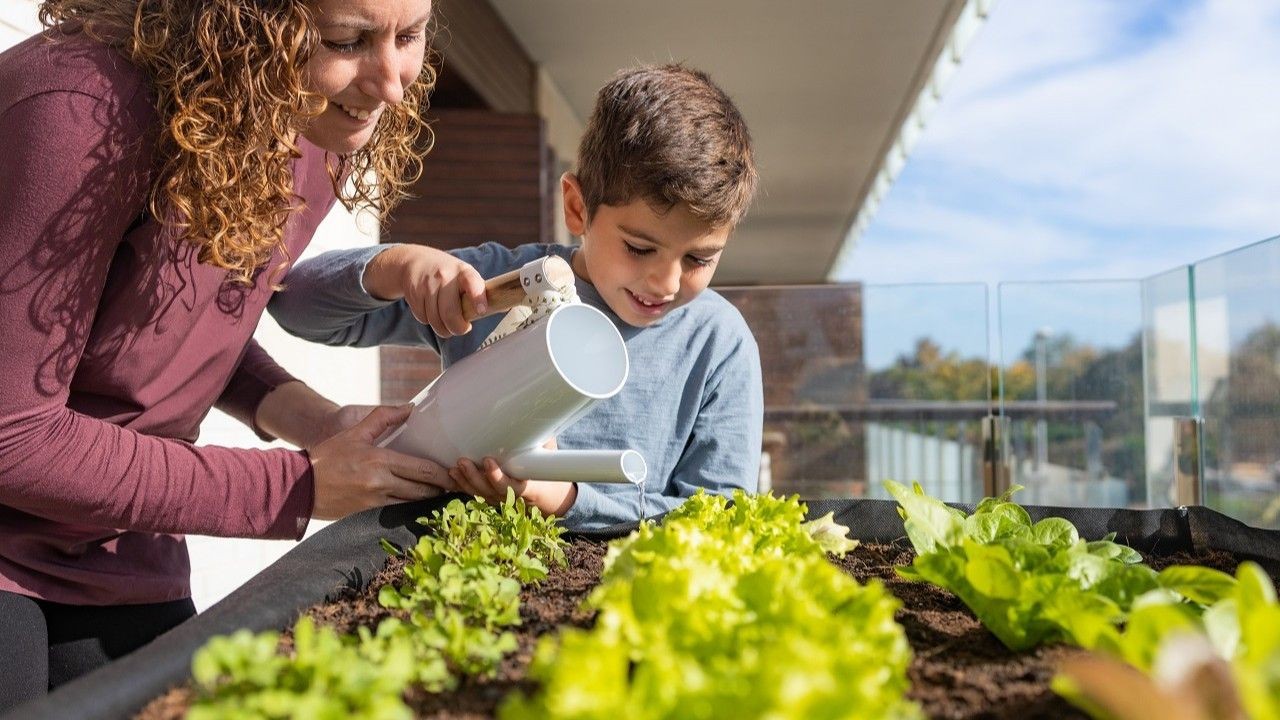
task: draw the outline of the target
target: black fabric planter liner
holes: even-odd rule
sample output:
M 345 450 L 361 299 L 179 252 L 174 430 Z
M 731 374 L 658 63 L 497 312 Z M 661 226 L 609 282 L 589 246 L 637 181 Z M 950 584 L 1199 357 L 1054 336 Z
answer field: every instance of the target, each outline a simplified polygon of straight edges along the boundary
M 129 718 L 157 696 L 189 678 L 191 657 L 209 638 L 245 628 L 255 631 L 280 630 L 290 626 L 305 608 L 330 599 L 340 588 L 362 589 L 384 565 L 387 557 L 377 541 L 384 538 L 399 546 L 412 545 L 425 529 L 414 521 L 445 505 L 452 497 L 365 511 L 336 522 L 302 543 L 217 604 L 135 652 L 14 711 L 5 718 Z M 1179 552 L 1223 550 L 1242 560 L 1255 560 L 1274 576 L 1280 575 L 1280 531 L 1258 530 L 1204 507 L 1151 510 L 1064 508 L 1026 506 L 1033 520 L 1058 516 L 1073 522 L 1083 538 L 1096 539 L 1115 531 L 1116 539 L 1146 554 L 1167 555 Z M 895 502 L 886 500 L 807 500 L 811 519 L 833 511 L 836 521 L 851 528 L 850 536 L 865 542 L 890 542 L 906 536 Z M 601 531 L 567 536 L 609 539 L 630 533 L 637 525 L 631 522 Z M 973 506 L 955 505 L 971 512 Z

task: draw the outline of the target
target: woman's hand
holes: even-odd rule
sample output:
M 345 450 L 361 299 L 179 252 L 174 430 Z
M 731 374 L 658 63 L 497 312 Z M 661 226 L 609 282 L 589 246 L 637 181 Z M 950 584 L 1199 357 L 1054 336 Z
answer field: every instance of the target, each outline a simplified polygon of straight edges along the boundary
M 363 420 L 374 410 L 380 407 L 387 407 L 398 410 L 398 408 L 391 406 L 367 405 L 347 405 L 343 406 L 335 406 L 320 418 L 317 424 L 314 441 L 311 446 L 315 445 L 353 427 Z
M 316 445 L 310 452 L 314 481 L 314 505 L 312 516 L 319 519 L 336 519 L 357 511 L 399 502 L 427 499 L 457 489 L 445 468 L 429 460 L 417 458 L 373 445 L 383 434 L 406 420 L 413 406 L 406 405 L 401 407 L 379 406 L 354 426 Z
M 395 406 L 361 405 L 340 406 L 325 398 L 300 381 L 293 381 L 282 384 L 267 394 L 260 402 L 255 415 L 255 422 L 260 429 L 304 449 L 311 449 L 326 440 L 353 427 L 368 416 L 370 412 L 379 407 L 395 410 Z
M 384 300 L 404 299 L 417 320 L 431 326 L 434 333 L 442 339 L 470 332 L 470 322 L 464 317 L 462 304 L 463 296 L 469 296 L 477 311 L 483 314 L 487 308 L 484 280 L 473 267 L 446 252 L 420 245 L 398 245 L 381 252 L 368 262 L 363 275 L 363 285 L 372 296 Z

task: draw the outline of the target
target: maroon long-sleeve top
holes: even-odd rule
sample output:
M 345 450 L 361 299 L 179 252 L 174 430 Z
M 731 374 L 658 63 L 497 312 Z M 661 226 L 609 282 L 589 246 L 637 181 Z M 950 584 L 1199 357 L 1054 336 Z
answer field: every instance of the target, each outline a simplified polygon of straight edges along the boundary
M 260 272 L 253 287 L 230 284 L 224 270 L 197 263 L 196 250 L 147 213 L 158 121 L 148 82 L 123 56 L 81 35 L 34 37 L 0 54 L 0 375 L 0 589 L 61 602 L 98 605 L 165 601 L 189 596 L 189 561 L 182 533 L 295 539 L 303 533 L 313 504 L 310 463 L 302 451 L 195 447 L 199 424 L 213 405 L 249 421 L 263 395 L 290 378 L 251 338 L 270 293 L 271 272 Z M 286 243 L 291 257 L 298 257 L 335 199 L 321 150 L 305 143 L 294 168 L 295 190 L 306 205 L 287 222 Z

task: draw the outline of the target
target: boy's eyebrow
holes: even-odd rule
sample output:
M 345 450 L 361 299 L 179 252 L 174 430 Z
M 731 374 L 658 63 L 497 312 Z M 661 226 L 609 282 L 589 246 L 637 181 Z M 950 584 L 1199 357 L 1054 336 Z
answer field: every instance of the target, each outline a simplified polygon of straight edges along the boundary
M 722 244 L 718 245 L 710 245 L 690 250 L 690 254 L 698 254 L 713 255 L 724 250 L 725 245 Z
M 619 229 L 632 236 L 658 245 L 663 245 L 663 243 L 654 237 L 643 231 L 629 227 L 626 225 L 619 223 L 618 225 Z
M 657 239 L 645 232 L 619 223 L 618 226 L 622 231 L 636 238 L 647 241 L 660 246 L 666 246 L 663 242 Z M 691 249 L 690 252 L 711 255 L 721 252 L 724 248 L 724 244 L 710 245 Z

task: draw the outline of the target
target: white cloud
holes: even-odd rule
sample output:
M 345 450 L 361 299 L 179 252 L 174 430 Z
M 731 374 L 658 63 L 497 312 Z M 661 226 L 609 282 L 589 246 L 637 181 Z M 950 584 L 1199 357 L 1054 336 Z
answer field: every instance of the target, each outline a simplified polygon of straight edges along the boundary
M 917 281 L 1142 277 L 1280 232 L 1280 82 L 1280 3 L 1221 1 L 1189 3 L 1007 1 L 997 4 L 899 180 L 841 275 L 877 281 Z

